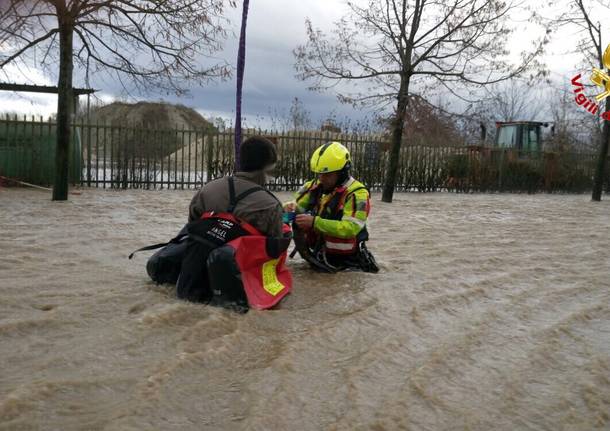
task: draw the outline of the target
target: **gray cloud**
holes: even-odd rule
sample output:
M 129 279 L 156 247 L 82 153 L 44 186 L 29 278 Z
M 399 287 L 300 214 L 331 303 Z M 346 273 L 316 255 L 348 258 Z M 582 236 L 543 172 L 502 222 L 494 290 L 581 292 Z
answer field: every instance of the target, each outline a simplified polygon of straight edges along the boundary
M 294 74 L 292 49 L 305 40 L 305 18 L 309 16 L 322 28 L 328 29 L 332 21 L 340 16 L 344 2 L 337 0 L 309 0 L 305 2 L 296 0 L 260 0 L 251 4 L 248 22 L 246 65 L 243 98 L 243 115 L 249 118 L 268 115 L 269 111 L 287 111 L 294 96 L 301 99 L 314 118 L 322 117 L 333 110 L 344 115 L 361 115 L 348 107 L 340 105 L 332 95 L 311 93 L 306 88 L 306 84 L 296 79 Z M 142 100 L 164 100 L 181 103 L 195 108 L 204 113 L 214 113 L 231 116 L 235 105 L 235 76 L 226 82 L 214 83 L 190 87 L 190 97 L 178 97 L 168 94 L 158 94 L 153 91 L 143 96 L 125 92 L 120 82 L 104 74 L 96 73 L 91 78 L 90 86 L 99 90 L 104 99 L 110 96 L 129 99 L 133 97 Z M 216 58 L 235 66 L 237 54 L 239 30 L 241 21 L 241 3 L 237 8 L 229 11 L 229 35 L 221 52 L 217 53 Z M 17 103 L 18 98 L 5 94 L 0 96 L 0 105 L 6 110 L 13 108 L 20 111 L 29 110 L 33 113 L 49 113 L 56 104 L 54 98 L 48 99 L 30 98 L 41 103 Z M 52 75 L 43 78 L 38 73 L 34 82 L 48 84 L 56 82 L 57 77 Z M 74 86 L 85 86 L 83 71 L 75 70 Z M 14 75 L 16 82 L 28 81 L 24 77 Z M 213 59 L 201 59 L 202 65 L 213 63 Z
M 298 97 L 312 114 L 313 120 L 320 120 L 332 111 L 341 116 L 360 118 L 365 114 L 348 106 L 339 104 L 334 95 L 315 93 L 307 90 L 307 84 L 295 78 L 293 50 L 297 45 L 304 42 L 306 37 L 304 21 L 308 15 L 317 25 L 330 30 L 332 21 L 339 17 L 343 9 L 343 2 L 328 0 L 311 0 L 306 2 L 262 0 L 251 4 L 248 20 L 247 42 L 242 111 L 247 118 L 267 115 L 270 111 L 277 112 L 288 111 L 293 97 Z M 191 105 L 200 110 L 229 113 L 234 112 L 235 100 L 235 77 L 228 81 L 191 89 L 192 99 L 180 99 L 182 103 Z M 241 8 L 231 12 L 232 30 L 234 34 L 225 44 L 221 57 L 230 64 L 234 66 L 236 62 Z M 173 102 L 179 99 L 169 97 Z

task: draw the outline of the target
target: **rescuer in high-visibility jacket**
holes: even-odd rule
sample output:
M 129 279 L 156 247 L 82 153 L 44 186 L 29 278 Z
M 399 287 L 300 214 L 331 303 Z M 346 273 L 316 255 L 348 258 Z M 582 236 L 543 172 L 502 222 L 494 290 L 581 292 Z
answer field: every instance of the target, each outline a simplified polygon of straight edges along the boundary
M 314 257 L 335 270 L 355 268 L 368 272 L 377 272 L 378 268 L 374 258 L 364 243 L 368 240 L 367 221 L 370 210 L 370 196 L 365 186 L 350 175 L 351 161 L 348 149 L 339 142 L 329 142 L 315 150 L 310 161 L 311 172 L 317 174 L 317 178 L 305 183 L 295 196 L 296 201 L 285 205 L 285 210 L 296 212 L 295 224 L 300 231 L 304 232 L 309 250 Z

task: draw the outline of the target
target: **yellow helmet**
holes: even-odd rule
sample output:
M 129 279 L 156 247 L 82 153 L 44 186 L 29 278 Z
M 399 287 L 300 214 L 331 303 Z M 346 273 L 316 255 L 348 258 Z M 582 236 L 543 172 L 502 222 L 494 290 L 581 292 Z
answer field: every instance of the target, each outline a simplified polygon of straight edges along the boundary
M 351 162 L 349 151 L 345 146 L 338 142 L 330 142 L 317 148 L 314 152 L 310 160 L 311 171 L 318 174 L 323 173 L 340 171 Z

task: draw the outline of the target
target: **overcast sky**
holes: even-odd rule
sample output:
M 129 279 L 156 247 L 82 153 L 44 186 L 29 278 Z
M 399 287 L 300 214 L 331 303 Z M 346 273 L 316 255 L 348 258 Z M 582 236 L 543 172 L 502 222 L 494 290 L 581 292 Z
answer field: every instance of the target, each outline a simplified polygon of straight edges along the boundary
M 339 104 L 334 96 L 308 92 L 305 83 L 295 79 L 293 49 L 305 40 L 305 18 L 310 17 L 316 25 L 324 29 L 331 29 L 331 23 L 342 15 L 345 3 L 341 0 L 251 0 L 248 21 L 246 64 L 244 82 L 242 111 L 247 123 L 261 122 L 260 117 L 275 113 L 287 112 L 293 98 L 298 97 L 315 118 L 322 117 L 334 110 L 340 116 L 363 115 Z M 205 116 L 219 116 L 229 119 L 234 118 L 235 94 L 235 73 L 229 81 L 191 88 L 190 95 L 185 97 L 152 94 L 138 99 L 161 100 L 181 103 L 195 108 Z M 51 95 L 33 95 L 29 93 L 0 93 L 0 111 L 7 111 L 48 115 L 56 110 L 56 97 Z M 230 34 L 218 56 L 234 66 L 236 62 L 241 12 L 241 1 L 238 8 L 229 10 Z M 56 85 L 55 81 L 36 70 L 20 71 L 14 68 L 7 68 L 14 81 L 20 83 L 34 83 L 44 85 Z M 91 86 L 101 91 L 97 94 L 105 101 L 123 97 L 120 87 L 112 82 L 96 81 L 93 77 Z M 75 85 L 83 86 L 82 81 Z
M 323 30 L 330 30 L 333 23 L 345 13 L 345 0 L 251 0 L 248 22 L 246 67 L 244 83 L 243 110 L 246 124 L 268 127 L 270 112 L 287 112 L 293 98 L 298 97 L 312 114 L 314 120 L 322 119 L 332 112 L 341 117 L 362 118 L 366 113 L 338 103 L 334 95 L 309 92 L 306 88 L 307 84 L 295 79 L 293 49 L 305 40 L 305 20 L 308 16 L 315 25 Z M 146 97 L 150 100 L 165 100 L 193 107 L 207 117 L 220 116 L 229 119 L 234 118 L 235 92 L 235 77 L 230 81 L 193 88 L 189 97 L 178 98 L 152 94 Z M 577 56 L 565 54 L 566 49 L 573 44 L 574 36 L 567 30 L 555 35 L 545 58 L 557 82 L 570 79 L 572 72 L 576 70 Z M 48 115 L 56 110 L 56 96 L 41 96 L 22 93 L 18 95 L 0 92 L 0 112 L 5 111 Z M 241 16 L 241 1 L 239 6 L 228 13 L 234 35 L 229 36 L 219 57 L 235 66 L 237 51 L 237 41 Z M 23 73 L 13 72 L 14 81 L 42 84 L 55 85 L 54 80 L 33 69 L 25 77 Z M 121 97 L 121 89 L 110 82 L 97 82 L 93 78 L 92 86 L 100 90 L 99 96 L 105 101 Z M 523 27 L 510 42 L 513 49 L 531 44 L 533 37 L 525 23 L 516 25 Z M 74 84 L 82 85 L 82 81 Z

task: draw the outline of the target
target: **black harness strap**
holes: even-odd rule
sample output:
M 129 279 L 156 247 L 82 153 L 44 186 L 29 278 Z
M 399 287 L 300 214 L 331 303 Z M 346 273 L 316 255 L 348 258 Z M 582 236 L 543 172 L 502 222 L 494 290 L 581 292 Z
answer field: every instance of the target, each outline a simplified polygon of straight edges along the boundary
M 260 186 L 255 186 L 251 188 L 246 190 L 237 196 L 235 196 L 235 192 L 234 177 L 230 176 L 228 179 L 229 185 L 229 196 L 230 200 L 228 209 L 227 210 L 228 213 L 233 213 L 238 202 L 249 195 L 253 193 L 261 191 L 265 192 L 272 197 L 281 207 L 281 203 L 274 194 Z
M 188 234 L 185 233 L 174 238 L 168 242 L 164 243 L 154 244 L 155 245 L 146 246 L 136 250 L 130 254 L 128 258 L 131 259 L 133 258 L 134 254 L 141 251 L 145 251 L 157 249 L 161 248 L 173 243 L 178 243 L 180 242 L 187 237 Z
M 235 203 L 239 202 L 241 200 L 247 196 L 253 193 L 260 191 L 266 191 L 261 187 L 258 186 L 248 189 L 240 194 L 235 198 Z
M 229 176 L 228 178 L 229 194 L 229 207 L 227 208 L 227 212 L 232 214 L 234 210 L 237 203 L 235 193 L 234 179 L 233 176 Z

